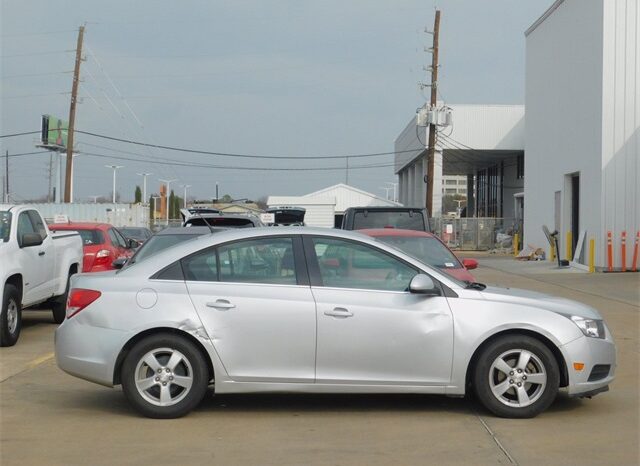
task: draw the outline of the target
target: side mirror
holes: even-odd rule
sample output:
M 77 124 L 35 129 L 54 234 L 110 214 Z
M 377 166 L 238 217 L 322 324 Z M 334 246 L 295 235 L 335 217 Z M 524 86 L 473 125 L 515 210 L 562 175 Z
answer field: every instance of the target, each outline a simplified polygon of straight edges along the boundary
M 414 276 L 409 285 L 409 290 L 411 293 L 420 294 L 428 296 L 440 296 L 441 294 L 440 290 L 436 286 L 431 277 L 425 274 L 419 274 Z
M 478 266 L 478 261 L 474 259 L 470 259 L 466 258 L 468 259 L 463 259 L 462 262 L 463 266 L 467 269 L 470 270 L 476 269 Z
M 128 239 L 127 240 L 127 245 L 129 249 L 133 249 L 138 248 L 140 244 L 135 240 L 130 238 Z
M 39 233 L 26 233 L 21 236 L 20 246 L 21 248 L 41 245 L 43 243 L 43 239 Z
M 128 259 L 123 257 L 124 258 L 119 258 L 113 261 L 112 263 L 112 267 L 115 269 L 121 269 L 126 263 Z

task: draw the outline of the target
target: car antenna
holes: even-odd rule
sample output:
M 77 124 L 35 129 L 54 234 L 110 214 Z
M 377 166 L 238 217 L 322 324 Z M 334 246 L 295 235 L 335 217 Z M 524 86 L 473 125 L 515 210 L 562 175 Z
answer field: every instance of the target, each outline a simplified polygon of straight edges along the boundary
M 208 227 L 211 233 L 215 233 L 213 226 L 209 224 L 205 217 L 204 218 L 200 212 L 198 212 L 198 209 L 194 209 L 194 213 L 193 214 L 187 209 L 181 209 L 180 211 L 181 213 L 184 217 L 184 222 L 186 222 L 187 218 L 194 217 L 196 217 L 202 219 L 207 227 Z

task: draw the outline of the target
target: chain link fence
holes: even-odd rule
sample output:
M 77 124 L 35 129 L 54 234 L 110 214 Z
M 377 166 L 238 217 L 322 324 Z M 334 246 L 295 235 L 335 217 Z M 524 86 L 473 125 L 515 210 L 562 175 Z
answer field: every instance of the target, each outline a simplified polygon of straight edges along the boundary
M 445 242 L 449 248 L 463 250 L 483 250 L 508 249 L 513 247 L 513 235 L 518 232 L 519 238 L 519 243 L 523 244 L 523 234 L 522 221 L 515 218 L 441 218 L 430 218 L 432 231 Z

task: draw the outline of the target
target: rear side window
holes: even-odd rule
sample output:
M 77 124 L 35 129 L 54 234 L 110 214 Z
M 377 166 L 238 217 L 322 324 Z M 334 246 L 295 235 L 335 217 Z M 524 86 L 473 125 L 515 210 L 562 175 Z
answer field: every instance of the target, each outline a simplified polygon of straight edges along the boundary
M 218 271 L 216 250 L 212 248 L 201 251 L 182 260 L 182 266 L 184 273 L 184 279 L 192 281 L 218 281 Z
M 372 229 L 393 227 L 399 229 L 404 229 L 422 231 L 426 231 L 426 227 L 422 211 L 357 211 L 354 215 L 353 229 Z

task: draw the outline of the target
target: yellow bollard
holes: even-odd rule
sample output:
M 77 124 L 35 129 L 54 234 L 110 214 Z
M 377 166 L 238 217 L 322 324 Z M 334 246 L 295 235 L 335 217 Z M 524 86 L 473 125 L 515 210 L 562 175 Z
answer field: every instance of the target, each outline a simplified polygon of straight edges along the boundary
M 519 237 L 518 233 L 515 233 L 513 237 L 513 248 L 514 256 L 517 256 L 519 252 Z
M 572 258 L 572 233 L 571 231 L 567 231 L 566 236 L 566 260 L 571 262 Z
M 595 270 L 595 239 L 591 238 L 589 241 L 589 272 L 594 274 Z
M 555 247 L 552 243 L 550 246 L 550 252 L 549 257 L 552 262 L 556 260 L 556 254 Z

